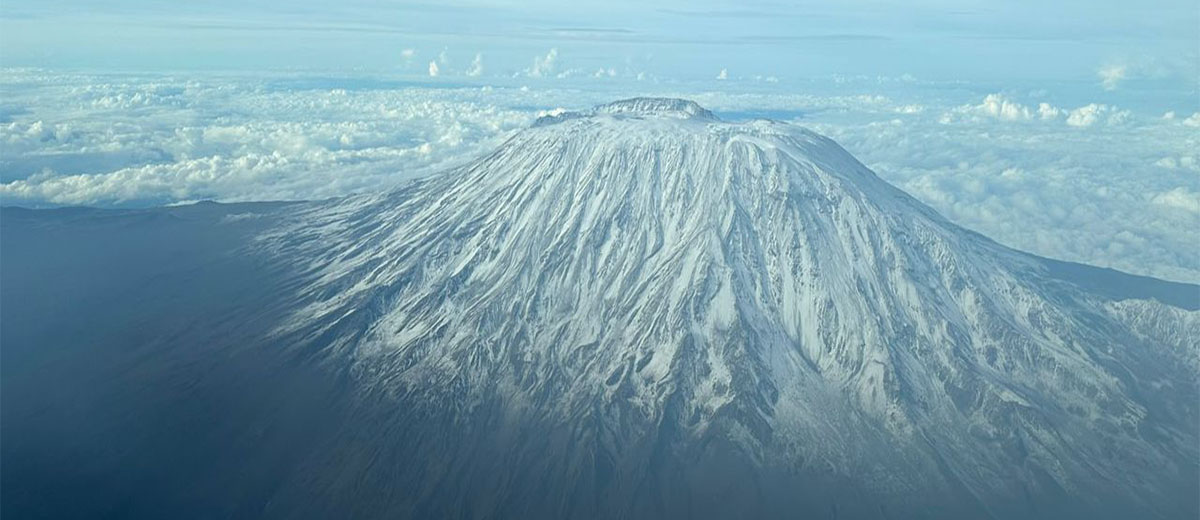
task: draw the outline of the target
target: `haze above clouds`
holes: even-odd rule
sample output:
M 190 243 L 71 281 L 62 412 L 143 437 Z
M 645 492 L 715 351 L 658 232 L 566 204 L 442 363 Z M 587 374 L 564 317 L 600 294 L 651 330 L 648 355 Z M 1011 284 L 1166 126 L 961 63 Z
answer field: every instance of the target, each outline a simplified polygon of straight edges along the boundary
M 182 3 L 157 0 L 120 0 L 100 3 L 81 0 L 9 0 L 0 12 L 0 32 L 7 66 L 145 69 L 373 69 L 425 74 L 433 61 L 439 76 L 468 74 L 478 53 L 486 54 L 489 75 L 547 72 L 533 63 L 554 48 L 588 73 L 601 69 L 632 75 L 640 73 L 680 79 L 712 79 L 724 68 L 731 77 L 773 76 L 784 80 L 834 74 L 902 75 L 941 80 L 1050 79 L 1084 81 L 1110 89 L 1138 80 L 1197 80 L 1197 33 L 1200 11 L 1192 0 L 1153 0 L 1135 3 L 1110 0 L 1066 0 L 1057 2 L 960 0 L 740 1 L 584 1 L 514 0 L 425 2 L 218 0 Z

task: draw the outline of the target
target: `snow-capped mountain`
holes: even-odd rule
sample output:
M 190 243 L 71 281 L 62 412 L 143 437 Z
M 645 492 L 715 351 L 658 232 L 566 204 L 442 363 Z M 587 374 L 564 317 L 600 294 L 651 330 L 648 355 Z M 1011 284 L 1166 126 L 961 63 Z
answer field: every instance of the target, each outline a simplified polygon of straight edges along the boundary
M 256 330 L 222 351 L 270 350 L 274 367 L 313 366 L 336 379 L 331 415 L 269 474 L 275 483 L 254 495 L 253 514 L 487 518 L 1195 518 L 1200 480 L 1200 346 L 1200 289 L 1027 255 L 956 226 L 881 179 L 832 141 L 800 128 L 771 121 L 725 122 L 691 101 L 635 98 L 579 112 L 550 114 L 479 160 L 388 193 L 223 215 L 222 226 L 253 226 L 234 250 L 266 274 L 253 286 Z M 244 437 L 247 449 L 280 437 L 269 424 Z M 233 313 L 214 320 L 216 330 L 247 328 L 248 317 Z

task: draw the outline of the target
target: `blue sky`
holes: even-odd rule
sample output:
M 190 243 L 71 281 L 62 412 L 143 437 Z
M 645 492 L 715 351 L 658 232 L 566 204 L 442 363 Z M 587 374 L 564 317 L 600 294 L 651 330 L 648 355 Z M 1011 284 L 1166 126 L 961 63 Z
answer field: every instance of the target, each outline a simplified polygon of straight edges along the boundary
M 683 2 L 609 1 L 372 2 L 353 0 L 339 2 L 202 0 L 190 2 L 163 0 L 7 0 L 0 11 L 1 57 L 5 65 L 135 70 L 230 69 L 349 69 L 425 74 L 429 61 L 443 57 L 442 75 L 465 74 L 478 54 L 486 76 L 511 75 L 530 68 L 534 59 L 556 48 L 560 66 L 679 79 L 713 78 L 724 68 L 734 77 L 772 76 L 781 79 L 846 75 L 910 75 L 935 80 L 1100 81 L 1105 69 L 1122 81 L 1143 80 L 1194 85 L 1198 76 L 1200 10 L 1194 0 L 1088 1 L 873 0 L 768 2 L 744 1 Z

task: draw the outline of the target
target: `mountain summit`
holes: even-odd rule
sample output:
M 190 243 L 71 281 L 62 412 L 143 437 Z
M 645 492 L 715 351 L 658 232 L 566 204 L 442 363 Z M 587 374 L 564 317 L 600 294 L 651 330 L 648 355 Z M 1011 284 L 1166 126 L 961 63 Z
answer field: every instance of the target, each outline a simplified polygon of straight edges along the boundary
M 639 98 L 547 116 L 479 160 L 388 193 L 291 206 L 264 213 L 238 254 L 257 259 L 275 282 L 259 316 L 271 315 L 256 347 L 335 376 L 339 422 L 295 453 L 256 515 L 287 516 L 304 513 L 472 518 L 1194 518 L 1198 477 L 1198 288 L 1030 256 L 958 227 L 882 180 L 828 138 L 778 121 L 726 122 L 689 100 Z
M 695 119 L 709 121 L 717 121 L 716 116 L 695 102 L 687 100 L 667 98 L 632 98 L 598 106 L 589 111 L 583 112 L 569 112 L 561 111 L 555 114 L 541 117 L 535 122 L 535 126 L 551 124 L 567 119 L 594 116 L 604 114 L 620 116 L 647 118 L 662 118 Z

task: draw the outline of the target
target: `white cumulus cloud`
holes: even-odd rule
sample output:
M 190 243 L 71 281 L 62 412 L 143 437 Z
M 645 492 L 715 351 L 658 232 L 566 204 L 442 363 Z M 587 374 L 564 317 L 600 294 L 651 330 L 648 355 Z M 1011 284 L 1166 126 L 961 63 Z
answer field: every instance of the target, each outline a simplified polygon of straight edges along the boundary
M 483 56 L 481 53 L 477 53 L 474 58 L 470 66 L 466 72 L 466 76 L 477 77 L 482 75 L 484 71 L 483 62 Z
M 1071 127 L 1090 127 L 1098 123 L 1117 125 L 1125 123 L 1131 118 L 1131 112 L 1111 105 L 1092 103 L 1073 109 L 1062 108 L 1042 101 L 1034 108 L 1000 94 L 989 94 L 978 104 L 961 105 L 945 112 L 939 119 L 942 124 L 949 124 L 957 122 L 993 120 L 1011 122 L 1039 121 L 1048 123 L 1060 121 Z
M 1047 103 L 1043 102 L 1039 103 L 1037 112 L 1042 120 L 1051 120 L 1059 118 L 1063 114 L 1062 110 Z
M 557 64 L 558 56 L 558 52 L 557 48 L 552 48 L 543 56 L 538 56 L 534 58 L 533 64 L 527 71 L 527 75 L 531 77 L 548 77 L 553 76 Z
M 1128 66 L 1124 64 L 1117 64 L 1107 64 L 1101 67 L 1097 70 L 1097 74 L 1100 79 L 1101 85 L 1105 90 L 1114 90 L 1118 87 L 1119 83 L 1126 79 L 1128 72 Z
M 1193 191 L 1183 187 L 1179 187 L 1168 191 L 1156 194 L 1152 199 L 1153 203 L 1165 206 L 1180 209 L 1195 214 L 1200 214 L 1200 192 Z
M 942 123 L 947 124 L 964 118 L 977 120 L 984 119 L 993 119 L 1003 121 L 1026 121 L 1032 119 L 1036 113 L 1044 117 L 1045 111 L 1050 109 L 1049 104 L 1045 110 L 1040 108 L 1036 112 L 1028 106 L 1011 99 L 1001 93 L 987 94 L 979 104 L 968 104 L 959 106 L 945 113 L 940 119 Z
M 1086 127 L 1091 126 L 1099 121 L 1103 121 L 1109 124 L 1120 124 L 1128 120 L 1130 112 L 1107 105 L 1093 103 L 1070 111 L 1066 120 L 1067 125 L 1078 127 Z
M 978 107 L 974 107 L 976 111 L 1001 120 L 1027 120 L 1032 118 L 1032 112 L 1028 107 L 1012 101 L 999 94 L 989 94 Z

